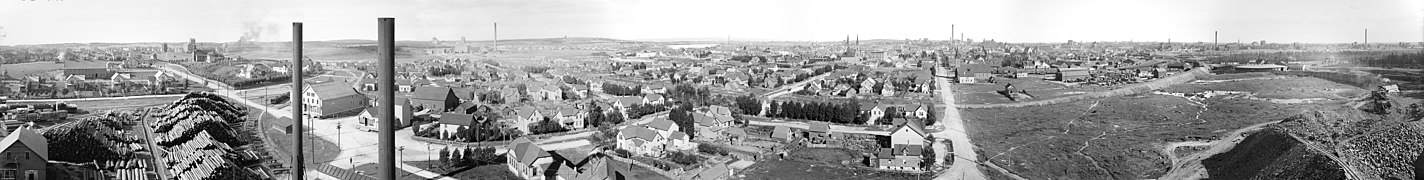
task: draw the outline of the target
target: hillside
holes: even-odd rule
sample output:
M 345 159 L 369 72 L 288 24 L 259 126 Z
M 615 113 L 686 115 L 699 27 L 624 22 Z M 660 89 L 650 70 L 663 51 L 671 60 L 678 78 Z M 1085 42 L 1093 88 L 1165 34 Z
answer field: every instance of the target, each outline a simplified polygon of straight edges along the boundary
M 1397 98 L 1387 97 L 1382 102 L 1389 102 L 1387 113 L 1348 108 L 1308 112 L 1291 117 L 1249 136 L 1228 152 L 1215 155 L 1202 162 L 1212 178 L 1253 179 L 1416 179 L 1424 162 L 1419 155 L 1424 151 L 1424 121 L 1419 121 L 1420 115 L 1419 104 L 1407 105 L 1399 104 Z

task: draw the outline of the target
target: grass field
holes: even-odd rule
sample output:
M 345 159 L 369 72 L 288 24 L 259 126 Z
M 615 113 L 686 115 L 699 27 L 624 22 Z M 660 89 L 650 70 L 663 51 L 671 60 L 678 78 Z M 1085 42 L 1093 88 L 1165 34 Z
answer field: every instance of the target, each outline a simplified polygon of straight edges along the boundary
M 1225 132 L 1253 124 L 1281 119 L 1307 110 L 1333 107 L 1344 102 L 1339 101 L 1293 104 L 1280 104 L 1259 100 L 1221 96 L 1209 98 L 1199 104 L 1181 97 L 1151 94 L 1085 100 L 1036 107 L 1010 108 L 963 109 L 962 114 L 970 136 L 982 150 L 981 157 L 1001 166 L 1022 177 L 1033 179 L 1133 179 L 1156 178 L 1167 170 L 1169 160 L 1157 150 L 1163 144 L 1170 142 L 1213 139 Z M 1273 87 L 1293 84 L 1240 85 L 1231 83 L 1185 84 L 1168 88 L 1234 89 L 1243 91 L 1261 93 L 1321 95 L 1323 91 L 1305 88 Z M 1326 87 L 1353 87 L 1316 79 Z
M 7 64 L 0 65 L 0 69 L 7 73 L 10 77 L 14 78 L 18 78 L 26 76 L 35 75 L 46 72 L 51 71 L 58 70 L 64 66 L 61 64 L 47 61 L 45 62 L 31 62 L 27 63 Z
M 1108 87 L 1092 86 L 1069 86 L 1062 84 L 1047 81 L 1034 78 L 1014 79 L 1010 78 L 995 78 L 996 83 L 957 84 L 951 87 L 956 94 L 956 103 L 961 104 L 989 104 L 1013 102 L 1006 97 L 996 92 L 1004 90 L 1005 86 L 1011 84 L 1017 89 L 1026 91 L 1036 99 L 1045 99 L 1068 96 L 1090 92 L 1110 90 Z
M 1308 99 L 1313 98 L 1336 99 L 1343 99 L 1360 96 L 1369 92 L 1349 85 L 1335 83 L 1318 78 L 1291 76 L 1263 75 L 1248 75 L 1237 78 L 1217 81 L 1202 81 L 1163 88 L 1162 91 L 1178 93 L 1191 93 L 1209 91 L 1246 91 L 1254 93 L 1256 97 L 1274 99 Z M 1209 77 L 1209 79 L 1218 79 Z

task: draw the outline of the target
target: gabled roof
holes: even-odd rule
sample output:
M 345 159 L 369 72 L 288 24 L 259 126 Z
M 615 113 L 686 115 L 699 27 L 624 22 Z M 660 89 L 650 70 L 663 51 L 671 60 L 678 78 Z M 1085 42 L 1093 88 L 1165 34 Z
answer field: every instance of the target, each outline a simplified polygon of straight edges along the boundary
M 681 132 L 674 132 L 670 134 L 670 139 L 674 139 L 687 140 L 687 136 L 688 137 L 685 133 Z
M 441 114 L 439 122 L 442 124 L 446 124 L 468 126 L 472 126 L 474 123 L 474 115 L 470 114 L 450 113 Z
M 646 140 L 652 140 L 656 139 L 658 135 L 657 132 L 651 129 L 640 127 L 627 127 L 619 132 L 622 137 L 626 139 L 634 139 L 634 138 Z
M 891 133 L 897 132 L 903 128 L 910 128 L 913 132 L 918 133 L 919 136 L 923 137 L 926 135 L 926 131 L 924 129 L 924 123 L 917 119 L 908 119 L 900 120 L 903 118 L 898 118 L 893 122 L 896 128 L 892 129 Z
M 453 93 L 453 89 L 446 87 L 436 87 L 420 86 L 415 89 L 413 93 L 413 99 L 434 100 L 440 100 L 442 101 L 448 99 Z
M 48 152 L 48 143 L 46 138 L 29 128 L 17 128 L 2 140 L 0 140 L 0 152 L 6 151 L 16 143 L 22 144 L 45 160 L 49 160 L 50 158 Z
M 772 134 L 771 135 L 772 138 L 789 138 L 791 134 L 790 130 L 788 127 L 784 126 L 776 126 L 773 130 Z
M 528 142 L 522 142 L 517 144 L 511 144 L 515 148 L 510 149 L 509 153 L 514 153 L 513 155 L 519 164 L 524 165 L 529 165 L 539 158 L 547 157 L 551 157 L 552 155 L 540 147 L 532 143 Z
M 317 94 L 318 98 L 324 101 L 355 95 L 360 95 L 356 90 L 347 84 L 335 82 L 327 83 L 317 84 L 309 86 L 310 90 Z
M 693 117 L 694 122 L 695 122 L 700 125 L 705 126 L 710 126 L 714 125 L 719 122 L 714 118 L 701 113 L 690 113 Z
M 658 130 L 667 131 L 676 131 L 676 129 L 672 129 L 672 127 L 676 123 L 672 121 L 664 118 L 660 118 L 648 123 L 647 126 Z
M 812 121 L 808 123 L 809 128 L 808 126 L 809 131 L 825 133 L 830 131 L 830 124 L 827 122 L 816 121 Z
M 533 107 L 528 106 L 524 106 L 522 107 L 521 107 L 516 110 L 516 114 L 519 118 L 523 119 L 527 119 L 530 118 L 536 114 L 544 115 L 538 112 L 538 110 Z

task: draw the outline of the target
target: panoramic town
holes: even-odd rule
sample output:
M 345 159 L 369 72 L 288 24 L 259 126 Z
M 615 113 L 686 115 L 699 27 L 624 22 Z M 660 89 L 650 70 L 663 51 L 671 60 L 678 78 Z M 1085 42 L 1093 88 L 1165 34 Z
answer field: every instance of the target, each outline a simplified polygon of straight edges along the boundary
M 1349 23 L 1326 42 L 1269 41 L 1248 37 L 1246 30 L 1210 29 L 1177 36 L 1191 40 L 1106 40 L 1000 41 L 991 36 L 965 37 L 965 33 L 989 34 L 975 24 L 942 23 L 942 29 L 925 30 L 934 37 L 871 36 L 861 30 L 820 29 L 836 36 L 812 40 L 712 38 L 676 40 L 639 40 L 600 36 L 529 35 L 524 24 L 463 20 L 468 27 L 451 36 L 396 34 L 401 31 L 418 31 L 430 16 L 361 16 L 354 38 L 323 39 L 321 18 L 289 22 L 211 40 L 192 36 L 131 42 L 7 43 L 24 35 L 40 39 L 67 34 L 8 34 L 0 29 L 0 179 L 165 179 L 199 180 L 260 179 L 561 179 L 578 180 L 651 179 L 708 180 L 755 179 L 1424 179 L 1424 27 L 1419 20 L 1381 22 L 1407 26 L 1378 26 L 1372 42 L 1370 28 Z M 1424 19 L 1424 12 L 1404 12 L 1394 19 Z M 22 7 L 51 2 L 8 2 Z M 1386 1 L 1393 6 L 1421 3 Z

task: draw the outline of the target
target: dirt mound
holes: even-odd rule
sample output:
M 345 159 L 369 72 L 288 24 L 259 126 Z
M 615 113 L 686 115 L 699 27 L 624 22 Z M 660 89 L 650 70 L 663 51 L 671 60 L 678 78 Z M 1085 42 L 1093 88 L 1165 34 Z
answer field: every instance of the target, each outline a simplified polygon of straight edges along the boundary
M 1209 178 L 1226 179 L 1345 179 L 1344 174 L 1336 164 L 1327 157 L 1312 151 L 1304 144 L 1277 128 L 1263 130 L 1248 137 L 1230 151 L 1215 155 L 1202 161 L 1209 174 Z
M 1413 179 L 1424 164 L 1419 152 L 1424 152 L 1424 122 L 1414 121 L 1406 114 L 1415 113 L 1403 106 L 1395 105 L 1374 113 L 1352 108 L 1340 108 L 1322 111 L 1313 111 L 1293 116 L 1258 133 L 1249 136 L 1229 152 L 1216 155 L 1203 161 L 1211 177 L 1219 177 L 1247 179 L 1344 179 L 1348 177 L 1366 179 Z

